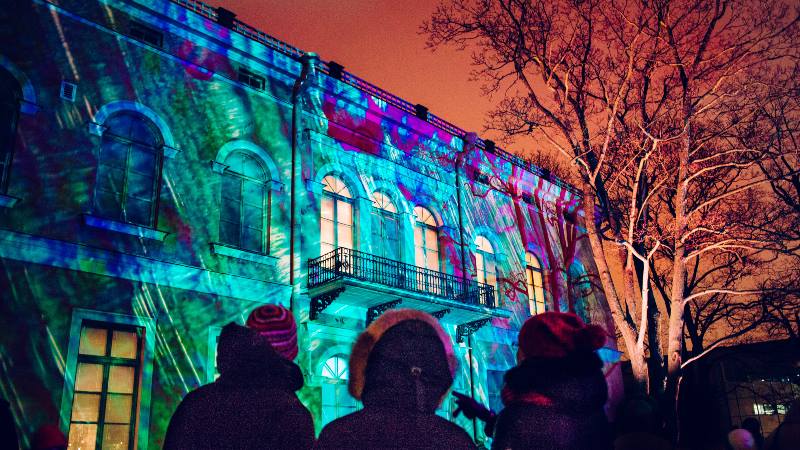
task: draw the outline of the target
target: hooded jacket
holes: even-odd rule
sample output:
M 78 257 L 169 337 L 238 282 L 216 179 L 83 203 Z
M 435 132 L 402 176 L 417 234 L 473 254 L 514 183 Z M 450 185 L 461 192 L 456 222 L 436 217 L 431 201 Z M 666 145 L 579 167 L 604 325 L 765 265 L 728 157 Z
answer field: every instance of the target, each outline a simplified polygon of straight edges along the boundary
M 368 327 L 357 339 L 350 357 L 349 390 L 352 396 L 363 402 L 363 409 L 329 423 L 321 432 L 316 448 L 411 448 L 476 449 L 469 435 L 458 426 L 436 415 L 435 411 L 450 388 L 457 365 L 449 337 L 432 316 L 416 310 L 402 309 L 387 311 Z
M 168 426 L 164 449 L 239 448 L 309 449 L 313 444 L 314 433 L 311 415 L 298 399 L 294 392 L 303 386 L 303 378 L 299 367 L 276 353 L 265 338 L 254 331 L 231 322 L 223 328 L 219 338 L 217 364 L 221 376 L 216 381 L 190 392 L 179 405 Z
M 612 445 L 610 428 L 603 408 L 607 398 L 607 386 L 601 368 L 603 363 L 593 351 L 564 358 L 529 358 L 505 374 L 506 384 L 502 394 L 505 407 L 498 416 L 492 445 L 492 449 L 563 449 L 568 450 L 591 449 L 610 449 Z

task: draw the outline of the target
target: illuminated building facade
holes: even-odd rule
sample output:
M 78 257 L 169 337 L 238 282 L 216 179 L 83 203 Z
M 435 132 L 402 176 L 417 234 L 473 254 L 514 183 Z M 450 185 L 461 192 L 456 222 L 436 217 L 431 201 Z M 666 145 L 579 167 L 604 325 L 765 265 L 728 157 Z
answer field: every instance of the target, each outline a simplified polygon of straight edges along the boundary
M 74 447 L 160 448 L 170 415 L 186 392 L 214 380 L 216 339 L 221 327 L 232 320 L 242 323 L 251 310 L 264 302 L 290 306 L 299 322 L 300 354 L 297 360 L 307 379 L 300 396 L 314 416 L 317 428 L 359 407 L 345 391 L 350 345 L 366 324 L 390 307 L 413 307 L 438 316 L 456 343 L 462 362 L 454 387 L 498 408 L 503 373 L 515 364 L 516 331 L 528 316 L 546 310 L 571 310 L 609 330 L 609 345 L 602 352 L 613 397 L 620 393 L 613 326 L 601 294 L 593 285 L 594 262 L 582 231 L 575 190 L 532 165 L 343 70 L 239 22 L 232 13 L 188 0 L 15 1 L 0 10 L 0 162 L 0 293 L 0 393 L 9 400 L 24 439 L 40 424 L 58 422 Z M 482 430 L 461 417 L 455 421 L 483 441 Z M 439 413 L 450 418 L 453 403 L 448 398 Z

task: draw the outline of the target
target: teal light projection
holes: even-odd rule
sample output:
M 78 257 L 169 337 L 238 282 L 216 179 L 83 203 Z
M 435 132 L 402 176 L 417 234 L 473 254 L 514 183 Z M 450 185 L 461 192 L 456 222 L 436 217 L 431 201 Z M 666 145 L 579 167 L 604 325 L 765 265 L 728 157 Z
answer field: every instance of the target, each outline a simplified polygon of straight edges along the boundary
M 485 403 L 498 404 L 501 375 L 515 364 L 516 331 L 532 312 L 566 309 L 608 329 L 609 341 L 603 354 L 613 397 L 621 393 L 613 326 L 601 292 L 594 287 L 595 270 L 574 191 L 480 144 L 476 137 L 445 126 L 349 73 L 338 79 L 327 74 L 327 63 L 316 61 L 304 73 L 300 51 L 236 21 L 235 30 L 217 23 L 214 9 L 195 1 L 142 0 L 45 2 L 12 0 L 16 16 L 0 15 L 0 29 L 14 39 L 0 39 L 0 164 L 0 293 L 0 395 L 8 399 L 25 447 L 35 427 L 57 422 L 72 442 L 116 443 L 121 448 L 160 448 L 169 418 L 186 392 L 216 379 L 216 341 L 220 328 L 230 321 L 243 322 L 251 310 L 266 302 L 291 307 L 299 324 L 300 364 L 307 384 L 297 395 L 313 414 L 317 431 L 331 419 L 361 407 L 346 391 L 347 361 L 352 343 L 384 303 L 359 300 L 383 295 L 420 305 L 437 314 L 455 343 L 461 365 L 453 387 Z M 372 269 L 358 296 L 351 290 L 322 299 L 313 285 L 311 262 L 346 248 L 368 265 L 332 268 L 345 275 Z M 496 286 L 492 302 L 479 303 L 469 290 L 479 282 Z M 118 367 L 133 367 L 133 384 L 111 389 Z M 118 336 L 136 336 L 123 357 L 113 352 Z M 482 440 L 482 432 L 462 417 L 455 421 Z M 451 419 L 452 403 L 448 396 L 438 413 Z M 74 99 L 63 92 L 62 80 L 74 85 Z M 388 269 L 377 278 L 375 267 Z

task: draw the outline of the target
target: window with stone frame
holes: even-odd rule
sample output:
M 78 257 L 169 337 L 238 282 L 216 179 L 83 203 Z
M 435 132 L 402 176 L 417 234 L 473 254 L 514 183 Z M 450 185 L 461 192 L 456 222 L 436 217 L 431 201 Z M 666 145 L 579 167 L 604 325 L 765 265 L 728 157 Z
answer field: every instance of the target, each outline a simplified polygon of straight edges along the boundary
M 341 179 L 332 175 L 327 175 L 322 181 L 323 186 L 320 223 L 320 255 L 324 255 L 338 248 L 344 248 L 353 249 L 354 228 L 353 199 L 349 189 Z
M 99 216 L 132 224 L 153 227 L 157 216 L 163 154 L 163 140 L 155 124 L 143 115 L 133 111 L 122 111 L 112 116 L 105 122 L 98 159 L 93 212 Z
M 372 220 L 373 250 L 376 255 L 397 261 L 400 260 L 399 218 L 396 207 L 388 196 L 379 192 L 373 194 L 372 210 L 371 214 Z
M 90 449 L 99 448 L 130 449 L 135 448 L 135 443 L 140 381 L 143 329 L 139 327 L 89 321 L 84 321 L 81 329 L 72 403 L 68 434 L 69 448 L 81 448 Z
M 269 254 L 269 243 L 271 204 L 271 192 L 268 186 L 269 178 L 263 164 L 254 156 L 244 151 L 233 151 L 224 161 L 226 167 L 222 175 L 221 186 L 220 231 L 220 242 L 241 249 L 264 254 Z

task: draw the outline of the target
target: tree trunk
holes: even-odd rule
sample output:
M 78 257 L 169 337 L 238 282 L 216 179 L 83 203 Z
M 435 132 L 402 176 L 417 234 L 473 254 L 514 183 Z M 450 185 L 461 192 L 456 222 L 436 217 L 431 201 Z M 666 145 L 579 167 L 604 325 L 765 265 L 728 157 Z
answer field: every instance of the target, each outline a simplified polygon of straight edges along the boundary
M 582 199 L 586 223 L 587 232 L 601 284 L 615 325 L 622 337 L 626 352 L 630 359 L 634 378 L 645 392 L 649 392 L 648 379 L 648 369 L 643 348 L 637 347 L 637 334 L 622 308 L 620 300 L 615 288 L 598 228 L 598 224 L 595 219 L 595 197 L 593 188 L 584 182 L 582 188 L 584 195 Z

